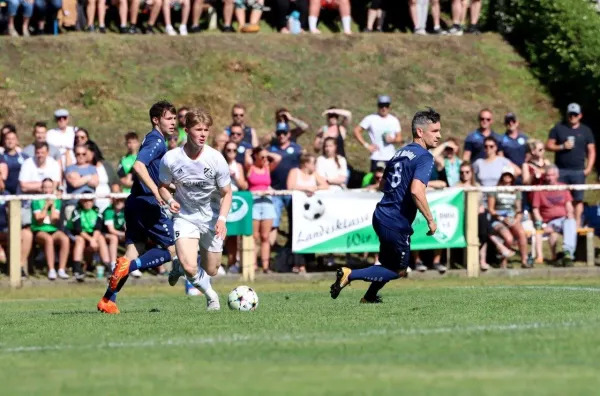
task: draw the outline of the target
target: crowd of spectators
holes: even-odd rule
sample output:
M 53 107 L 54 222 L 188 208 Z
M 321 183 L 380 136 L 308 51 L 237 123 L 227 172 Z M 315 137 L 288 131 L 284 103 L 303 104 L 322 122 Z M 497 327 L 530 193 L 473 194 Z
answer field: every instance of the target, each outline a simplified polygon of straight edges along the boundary
M 213 4 L 207 0 L 116 0 L 110 1 L 88 0 L 0 0 L 0 26 L 5 26 L 7 34 L 13 36 L 37 34 L 56 33 L 58 26 L 91 32 L 107 33 L 109 25 L 115 26 L 121 34 L 154 34 L 163 31 L 169 35 L 186 35 L 200 32 L 202 15 L 214 12 Z M 233 21 L 237 22 L 237 30 L 244 33 L 255 33 L 260 31 L 260 23 L 265 11 L 273 12 L 271 23 L 280 33 L 295 33 L 308 32 L 319 35 L 318 23 L 321 14 L 338 15 L 341 23 L 341 31 L 346 34 L 352 34 L 351 0 L 246 0 L 224 0 L 217 6 L 222 7 L 220 26 L 223 32 L 235 32 Z M 430 34 L 443 35 L 447 34 L 461 36 L 464 32 L 479 34 L 478 24 L 481 8 L 481 0 L 450 0 L 452 24 L 447 29 L 443 29 L 440 20 L 440 0 L 407 0 L 406 10 L 410 17 L 414 33 L 420 35 L 428 34 L 426 29 L 431 5 L 432 28 Z M 388 10 L 392 4 L 385 0 L 373 0 L 368 7 L 363 32 L 384 31 Z M 165 27 L 159 30 L 158 24 Z
M 308 149 L 298 144 L 298 138 L 312 129 L 285 107 L 275 110 L 272 132 L 260 133 L 248 123 L 248 115 L 244 105 L 236 104 L 232 107 L 230 125 L 213 132 L 212 145 L 223 154 L 229 166 L 234 190 L 257 192 L 284 190 L 302 191 L 309 196 L 320 190 L 343 190 L 350 187 L 378 191 L 387 163 L 403 143 L 400 121 L 391 112 L 391 97 L 379 95 L 375 112 L 365 116 L 353 128 L 353 135 L 370 157 L 370 173 L 359 173 L 347 162 L 345 146 L 349 128 L 353 126 L 352 112 L 333 106 L 323 112 L 324 125 L 316 129 Z M 435 161 L 429 185 L 430 190 L 459 186 L 489 186 L 583 184 L 595 161 L 595 146 L 592 131 L 581 122 L 582 114 L 580 106 L 574 103 L 568 106 L 565 121 L 557 123 L 550 132 L 546 143 L 528 137 L 521 129 L 517 116 L 511 112 L 504 116 L 504 133 L 495 133 L 493 112 L 485 108 L 478 113 L 479 126 L 465 137 L 462 155 L 460 142 L 455 137 L 446 137 L 443 143 L 432 151 Z M 4 124 L 0 137 L 0 190 L 4 194 L 98 193 L 128 192 L 133 183 L 132 170 L 140 144 L 140 136 L 134 132 L 124 133 L 125 150 L 115 170 L 85 128 L 74 127 L 67 109 L 58 109 L 54 114 L 55 127 L 49 130 L 45 122 L 36 122 L 32 130 L 32 144 L 21 147 L 20 135 L 13 124 Z M 124 199 L 96 198 L 75 200 L 43 199 L 24 202 L 22 209 L 21 255 L 23 268 L 27 268 L 30 260 L 45 261 L 48 279 L 68 279 L 68 262 L 76 279 L 84 280 L 87 266 L 94 262 L 108 272 L 112 270 L 125 236 Z M 489 246 L 496 252 L 501 267 L 507 267 L 509 258 L 519 252 L 522 267 L 534 265 L 528 251 L 527 230 L 540 235 L 533 247 L 538 264 L 543 262 L 542 241 L 547 236 L 551 249 L 550 261 L 570 266 L 574 257 L 577 230 L 582 224 L 583 192 L 541 191 L 536 193 L 502 192 L 482 194 L 479 211 L 479 227 L 481 247 L 481 269 L 488 270 Z M 288 222 L 286 230 L 292 230 L 291 195 L 256 195 L 252 215 L 257 257 L 256 268 L 268 273 L 273 267 L 272 248 L 280 248 L 277 242 L 284 211 Z M 228 271 L 239 271 L 239 238 L 229 235 L 226 245 Z M 175 149 L 186 142 L 183 122 L 188 109 L 182 106 L 178 112 L 178 132 L 165 141 L 169 149 Z M 6 260 L 7 205 L 3 200 L 0 212 L 0 261 Z M 435 270 L 445 273 L 446 267 L 441 263 L 442 251 L 436 250 L 430 263 Z M 414 270 L 423 271 L 428 269 L 420 252 L 413 254 Z M 293 259 L 292 272 L 306 272 L 306 259 Z M 544 154 L 546 150 L 555 152 L 555 162 L 551 163 Z M 559 233 L 563 235 L 563 249 L 559 252 L 556 247 Z M 327 256 L 328 263 L 333 263 L 333 256 Z

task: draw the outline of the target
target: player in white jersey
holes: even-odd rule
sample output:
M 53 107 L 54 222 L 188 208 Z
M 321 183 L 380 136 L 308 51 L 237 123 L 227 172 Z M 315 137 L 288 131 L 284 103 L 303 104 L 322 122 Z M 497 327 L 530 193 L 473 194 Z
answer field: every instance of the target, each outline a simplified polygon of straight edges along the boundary
M 209 130 L 213 123 L 211 115 L 207 111 L 195 109 L 187 113 L 185 123 L 187 141 L 183 147 L 170 150 L 163 156 L 160 166 L 160 195 L 167 202 L 174 217 L 175 244 L 178 258 L 184 274 L 176 263 L 169 275 L 169 283 L 174 286 L 182 274 L 197 288 L 206 295 L 209 310 L 216 310 L 220 308 L 218 297 L 210 284 L 210 277 L 216 275 L 221 262 L 223 243 L 226 236 L 226 218 L 231 206 L 232 194 L 229 166 L 221 153 L 205 144 L 209 135 Z M 172 183 L 176 188 L 174 198 L 168 188 Z M 200 246 L 201 267 L 196 263 Z

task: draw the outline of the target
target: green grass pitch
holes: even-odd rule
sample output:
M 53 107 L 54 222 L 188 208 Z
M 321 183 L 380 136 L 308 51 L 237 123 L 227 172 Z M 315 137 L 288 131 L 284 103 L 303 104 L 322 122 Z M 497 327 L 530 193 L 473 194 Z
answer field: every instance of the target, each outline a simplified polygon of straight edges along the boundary
M 128 287 L 118 296 L 122 314 L 112 317 L 95 312 L 95 305 L 102 293 L 101 286 L 77 285 L 25 289 L 17 291 L 0 290 L 0 372 L 2 395 L 173 395 L 190 394 L 223 395 L 391 395 L 417 394 L 470 395 L 597 395 L 600 388 L 600 280 L 578 279 L 557 281 L 473 280 L 450 279 L 435 281 L 398 280 L 383 291 L 384 305 L 358 305 L 366 284 L 356 284 L 344 291 L 336 301 L 329 299 L 327 282 L 280 284 L 259 281 L 254 286 L 261 300 L 256 313 L 231 312 L 226 306 L 226 295 L 235 285 L 216 282 L 224 308 L 221 312 L 206 312 L 204 297 L 184 297 L 181 285 L 171 289 L 165 285 Z

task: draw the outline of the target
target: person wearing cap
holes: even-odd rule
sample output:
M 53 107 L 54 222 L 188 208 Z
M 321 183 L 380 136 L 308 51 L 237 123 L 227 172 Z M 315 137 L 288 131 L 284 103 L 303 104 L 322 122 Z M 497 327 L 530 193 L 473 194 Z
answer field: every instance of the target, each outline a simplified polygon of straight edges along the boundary
M 344 124 L 350 123 L 352 115 L 350 111 L 333 106 L 323 112 L 321 116 L 326 116 L 327 120 L 327 124 L 322 126 L 320 130 L 316 134 L 313 143 L 313 147 L 316 153 L 320 153 L 323 149 L 324 140 L 330 137 L 336 139 L 337 154 L 345 158 L 346 157 L 345 148 L 345 141 L 347 134 L 347 130 Z
M 69 125 L 70 117 L 68 110 L 64 109 L 59 109 L 54 112 L 54 117 L 58 126 L 48 131 L 47 130 L 46 141 L 49 145 L 54 146 L 59 149 L 63 159 L 63 164 L 67 163 L 65 157 L 68 151 L 73 149 L 75 137 L 76 128 Z
M 507 268 L 507 259 L 513 255 L 512 246 L 515 241 L 517 242 L 521 258 L 521 266 L 524 268 L 529 268 L 528 259 L 528 246 L 525 232 L 521 224 L 522 216 L 522 194 L 517 191 L 498 191 L 487 194 L 487 201 L 488 211 L 492 221 L 492 227 L 495 234 L 490 237 L 503 257 L 501 268 Z M 502 170 L 501 177 L 497 184 L 499 186 L 515 186 L 515 170 L 513 166 L 505 166 Z
M 567 108 L 566 121 L 558 123 L 551 129 L 546 145 L 546 149 L 555 153 L 555 163 L 559 170 L 561 182 L 567 184 L 585 184 L 586 176 L 590 174 L 596 161 L 596 152 L 594 136 L 590 128 L 581 122 L 582 116 L 582 111 L 580 105 L 576 103 L 570 103 Z M 581 225 L 581 218 L 583 211 L 583 200 L 584 194 L 582 190 L 572 192 L 575 209 L 575 218 L 579 228 Z
M 495 139 L 498 147 L 498 154 L 502 156 L 502 147 L 501 145 L 502 137 L 492 130 L 493 118 L 492 110 L 486 109 L 482 109 L 479 113 L 479 128 L 478 128 L 467 135 L 464 142 L 463 161 L 469 161 L 473 163 L 479 159 L 485 158 L 486 154 L 484 147 L 484 139 L 491 136 Z
M 504 119 L 504 123 L 506 127 L 506 132 L 502 138 L 501 145 L 505 157 L 507 158 L 516 165 L 520 167 L 525 163 L 528 153 L 528 137 L 520 131 L 519 127 L 520 125 L 515 113 L 510 112 L 505 115 Z
M 391 98 L 386 95 L 380 95 L 377 102 L 378 112 L 367 116 L 354 128 L 354 135 L 361 145 L 363 145 L 371 154 L 370 158 L 371 162 L 370 170 L 375 171 L 378 162 L 382 162 L 387 163 L 394 155 L 396 150 L 394 144 L 398 144 L 402 143 L 401 128 L 398 118 L 390 114 Z M 371 141 L 369 144 L 363 137 L 364 130 L 368 132 Z
M 290 132 L 290 140 L 293 142 L 297 142 L 298 137 L 308 131 L 310 126 L 305 122 L 295 117 L 285 108 L 278 108 L 275 113 L 275 119 L 276 129 L 275 133 L 271 133 L 260 138 L 260 145 L 268 146 L 269 145 L 276 145 L 278 140 L 277 133 L 278 130 L 286 130 Z M 295 124 L 294 128 L 290 128 L 290 123 Z

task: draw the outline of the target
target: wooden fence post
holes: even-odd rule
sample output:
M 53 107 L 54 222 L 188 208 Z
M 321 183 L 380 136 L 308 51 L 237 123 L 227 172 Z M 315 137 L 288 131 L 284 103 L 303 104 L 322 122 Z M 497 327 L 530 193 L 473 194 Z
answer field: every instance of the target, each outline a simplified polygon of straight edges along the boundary
M 11 287 L 18 288 L 22 286 L 21 273 L 21 200 L 11 200 L 9 203 L 9 274 Z
M 242 255 L 241 259 L 242 269 L 242 280 L 247 281 L 253 282 L 255 278 L 255 262 L 256 258 L 254 238 L 252 235 L 248 236 L 244 235 L 242 238 Z
M 465 223 L 467 248 L 466 250 L 465 259 L 468 277 L 478 277 L 480 269 L 479 260 L 479 251 L 478 226 L 478 220 L 480 200 L 480 192 L 474 191 L 469 191 L 464 193 L 466 194 L 466 203 L 465 207 L 466 213 L 466 225 Z

